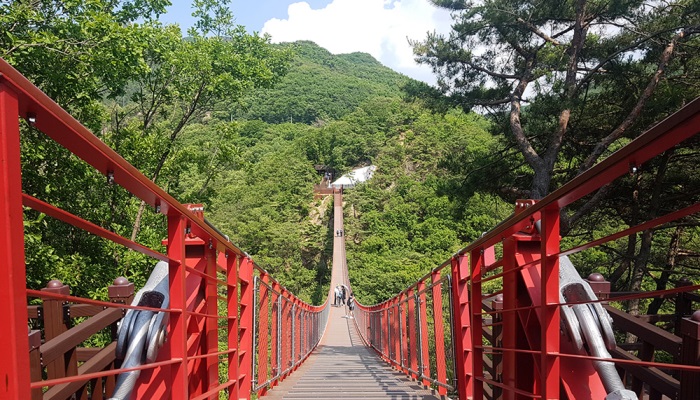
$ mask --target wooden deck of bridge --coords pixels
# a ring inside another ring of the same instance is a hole
[[[439,396],[435,395],[421,385],[395,370],[379,358],[375,352],[364,344],[357,331],[353,320],[346,317],[346,307],[332,307],[327,328],[319,345],[304,363],[292,374],[261,398],[273,400],[284,399],[334,400],[351,399],[374,400],[439,400]],[[342,195],[335,192],[334,201],[334,232],[333,261],[330,296],[334,286],[341,283],[349,285],[347,278],[347,265],[345,257],[345,234],[338,235],[338,231],[343,230]]]

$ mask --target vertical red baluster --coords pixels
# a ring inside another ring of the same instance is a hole
[[[467,255],[459,255],[451,260],[452,286],[453,314],[455,353],[456,372],[458,388],[458,394],[460,399],[479,399],[474,394],[474,388],[475,384],[474,380],[473,357],[469,289],[469,267]]]
[[[240,312],[239,335],[239,397],[250,400],[252,387],[252,368],[253,338],[254,310],[255,304],[253,304],[254,297],[253,264],[252,260],[247,257],[241,256],[239,275],[240,283],[240,302],[239,306]]]
[[[407,291],[408,305],[408,330],[410,355],[409,360],[409,367],[412,371],[409,375],[414,379],[418,378],[417,370],[418,372],[418,359],[417,352],[419,351],[418,336],[418,328],[416,322],[416,306],[415,289],[412,288]]]
[[[169,266],[170,300],[170,308],[178,311],[171,313],[169,323],[169,338],[166,344],[170,351],[170,357],[181,360],[171,366],[171,376],[170,380],[171,386],[165,388],[167,398],[176,399],[189,399],[187,355],[187,322],[188,318],[186,298],[185,240],[186,220],[181,216],[176,214],[168,216],[168,247],[167,252],[170,259]]]
[[[240,352],[238,337],[239,326],[238,305],[238,257],[234,254],[226,252],[224,255],[224,261],[219,263],[226,266],[227,296],[227,315],[228,321],[227,328],[227,341],[229,354],[228,355],[228,380],[234,382],[229,388],[229,399],[240,399],[240,393],[239,370],[238,363]]]
[[[297,297],[294,301],[295,306],[294,309],[294,314],[295,324],[294,322],[295,329],[294,342],[293,349],[294,349],[292,362],[295,364],[299,362],[301,351],[301,327],[302,329],[301,323],[302,319],[301,317],[302,313],[301,306],[301,302]]]
[[[282,348],[281,366],[280,364],[281,371],[280,380],[284,379],[287,375],[285,371],[288,369],[289,365],[291,346],[291,308],[288,300],[288,296],[286,290],[282,290],[282,305],[281,309],[282,319],[282,324],[281,329],[282,337],[280,337]]]
[[[560,210],[556,205],[547,207],[542,213],[541,235],[542,239],[541,246],[541,297],[541,335],[542,341],[540,358],[541,364],[541,383],[543,399],[559,399],[560,393],[560,358],[552,353],[558,353],[560,348],[560,328],[559,295],[559,258],[557,254],[560,250]]]
[[[279,295],[280,289],[279,283],[275,281],[272,285],[271,307],[272,311],[271,336],[271,375],[275,377],[279,376],[281,369],[281,365],[279,356],[282,349],[280,345],[280,337],[278,333],[280,313],[279,306],[279,302],[281,298]],[[278,380],[274,379],[271,386],[275,386],[278,384]]]
[[[402,342],[401,347],[402,347],[401,360],[402,372],[407,375],[411,373],[408,370],[409,366],[408,339],[409,338],[407,320],[408,310],[407,312],[408,304],[408,297],[406,292],[403,292],[400,296],[400,305],[401,333],[401,338]]]
[[[443,305],[442,298],[442,283],[440,283],[440,271],[434,271],[431,276],[433,303],[434,328],[437,378],[440,383],[447,384],[446,371],[444,336]],[[446,387],[438,386],[438,394],[445,396],[447,392]]]
[[[400,356],[401,352],[399,335],[401,334],[399,327],[399,320],[400,314],[399,309],[400,305],[399,301],[400,299],[399,295],[392,300],[391,304],[392,316],[392,338],[393,360],[396,364],[398,368],[401,364]]]
[[[0,373],[3,383],[0,387],[0,398],[15,399],[27,399],[31,397],[30,384],[29,343],[27,334],[26,279],[24,247],[23,213],[21,195],[20,146],[18,117],[19,113],[17,95],[11,91],[0,80],[0,191],[0,224],[2,228],[0,235],[0,313],[3,317],[3,327],[0,331],[0,352],[3,356],[3,360],[0,364]]]
[[[268,358],[269,336],[269,291],[268,287],[270,280],[268,273],[261,273],[260,280],[258,301],[256,307],[258,307],[258,323],[257,334],[258,338],[257,349],[257,384],[259,385],[267,381],[268,373]],[[258,391],[258,395],[261,396],[265,394],[267,389],[263,388]]]
[[[419,325],[421,342],[418,348],[421,353],[420,358],[421,365],[419,371],[425,378],[430,378],[429,346],[428,323],[426,293],[426,288],[425,281],[422,280],[417,283],[418,298],[419,314],[420,327]],[[425,387],[430,386],[430,381],[424,378],[422,382]]]
[[[205,250],[206,258],[206,274],[208,278],[205,282],[206,308],[206,313],[208,316],[205,321],[206,339],[206,351],[209,356],[205,359],[208,378],[207,386],[205,388],[205,392],[215,388],[219,385],[218,368],[219,361],[217,355],[215,355],[218,351],[218,302],[216,252],[216,246],[211,241]],[[212,400],[218,399],[218,394],[214,394],[209,397]]]
[[[484,266],[484,256],[483,247],[472,250],[470,259],[471,263],[471,326],[472,342],[473,346],[472,353],[473,390],[473,398],[478,399],[483,398],[483,382],[478,379],[483,377],[483,349],[480,347],[482,343],[482,329],[483,325],[482,308],[482,295],[481,286],[482,270]]]

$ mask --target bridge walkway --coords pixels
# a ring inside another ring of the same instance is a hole
[[[438,396],[383,362],[373,350],[365,345],[358,333],[354,321],[346,316],[347,307],[332,307],[327,328],[318,347],[296,371],[266,394],[263,399],[296,399],[331,400],[352,399],[375,400],[439,400]],[[345,253],[345,235],[337,232],[343,232],[342,193],[337,191],[334,195],[334,236],[331,290],[340,282],[349,286]]]
[[[404,400],[437,400],[441,398],[399,372],[392,369],[376,355],[374,351],[364,345],[356,330],[354,323],[344,316],[344,307],[334,307],[331,312],[329,324],[320,345],[297,371],[265,395],[263,399],[294,399],[335,400],[346,399],[383,400],[387,399]]]

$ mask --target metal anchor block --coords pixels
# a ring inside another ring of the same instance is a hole
[[[131,368],[155,361],[158,351],[165,341],[168,321],[168,313],[145,310],[137,310],[129,309],[119,326],[116,353],[117,359],[123,359],[122,368]],[[162,261],[157,263],[144,287],[137,292],[131,305],[154,308],[168,308],[169,301],[168,263]],[[116,400],[129,399],[140,374],[139,370],[119,374],[112,399]]]

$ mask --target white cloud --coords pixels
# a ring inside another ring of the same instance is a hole
[[[428,66],[418,66],[413,60],[414,56],[407,39],[424,40],[428,31],[449,32],[451,20],[448,13],[433,6],[426,0],[335,0],[323,9],[312,9],[307,2],[300,2],[289,5],[287,19],[271,19],[264,24],[262,32],[270,34],[274,42],[290,42],[300,40],[311,40],[335,54],[349,53],[359,51],[368,53],[389,67],[414,78],[431,83],[436,82]]]

